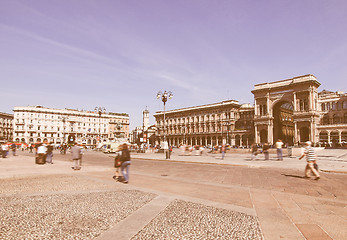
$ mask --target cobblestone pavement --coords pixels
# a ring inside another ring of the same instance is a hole
[[[259,224],[256,217],[245,214],[195,203],[179,200],[175,200],[163,211],[144,228],[131,239],[168,239],[168,235],[172,239],[255,239],[262,239]]]
[[[81,171],[72,171],[70,161],[62,156],[56,156],[53,165],[35,166],[32,159],[25,155],[0,160],[0,239],[95,239],[99,240],[120,239],[336,239],[347,239],[347,175],[323,171],[321,181],[302,179],[304,163],[287,157],[283,162],[269,161],[263,164],[259,161],[248,161],[246,155],[229,155],[224,162],[214,156],[173,156],[172,161],[163,161],[160,154],[133,154],[130,184],[126,185],[114,181],[111,177],[114,171],[109,157],[100,153],[90,152],[85,155],[85,161]],[[345,161],[329,162],[333,171],[341,169]],[[89,156],[94,162],[88,161]]]

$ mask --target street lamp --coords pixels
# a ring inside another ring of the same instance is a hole
[[[100,125],[101,119],[101,115],[105,113],[106,113],[106,108],[104,107],[95,107],[95,112],[97,112],[99,116],[99,134],[98,138],[99,136],[98,142],[100,143],[101,138],[100,134],[101,136],[101,123]]]
[[[163,136],[164,142],[166,141],[165,126],[166,122],[165,124],[165,107],[167,100],[172,98],[173,96],[172,92],[170,91],[164,91],[164,93],[160,91],[157,94],[157,99],[160,99],[160,97],[162,101],[164,106],[164,132]]]
[[[186,131],[187,127],[185,126],[181,126],[181,130],[183,133],[184,137],[183,141],[184,139],[183,143],[186,144],[186,140],[185,135],[186,137]]]

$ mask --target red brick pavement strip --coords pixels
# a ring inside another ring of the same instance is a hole
[[[179,162],[190,163],[194,162],[202,164],[210,164],[240,166],[256,167],[265,168],[281,168],[300,169],[304,169],[305,165],[305,160],[298,160],[297,157],[285,157],[284,161],[280,161],[272,160],[263,161],[262,157],[257,160],[251,161],[248,154],[227,154],[224,160],[219,159],[218,155],[199,156],[189,155],[172,155],[171,159],[166,159],[160,154],[133,154],[132,157],[134,159],[149,160],[154,160],[172,162]],[[330,173],[347,174],[347,161],[337,161],[333,159],[329,160],[322,160],[318,159],[318,163],[320,168],[320,171]]]

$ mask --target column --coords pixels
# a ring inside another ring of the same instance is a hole
[[[330,144],[331,141],[330,136],[331,131],[328,131],[328,143]]]
[[[342,137],[341,133],[343,133],[339,130],[338,129],[339,137],[339,143],[340,145],[342,141]]]
[[[294,112],[298,111],[297,110],[297,105],[296,92],[294,92],[293,95],[293,102]]]
[[[267,114],[269,117],[270,113],[270,95],[271,94],[267,93]]]
[[[309,90],[309,104],[308,102],[309,107],[308,105],[309,109],[307,110],[311,111],[313,108],[313,102],[312,95],[313,97],[312,91],[312,87],[310,87]]]
[[[255,143],[259,143],[260,141],[258,133],[258,126],[255,124],[254,128],[255,126]],[[234,141],[235,143],[235,138]],[[241,146],[241,143],[240,144]]]
[[[254,105],[255,109],[254,107],[255,115],[256,117],[258,114],[258,110],[257,101],[255,98],[254,103]]]
[[[309,138],[312,143],[315,143],[315,139],[314,124],[313,120],[311,117],[310,124],[310,134]]]
[[[268,142],[274,144],[274,132],[273,120],[269,120],[268,123]],[[276,139],[275,139],[276,142],[278,140]]]
[[[299,141],[298,138],[298,134],[297,123],[298,122],[294,121],[294,145],[297,145],[295,144]]]

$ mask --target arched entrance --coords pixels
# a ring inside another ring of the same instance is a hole
[[[293,110],[293,106],[292,104],[288,102],[281,101],[276,104],[275,105],[273,109],[274,122],[274,127],[273,142],[275,142],[279,139],[280,139],[285,143],[289,145],[293,145],[294,139],[294,131]]]
[[[263,129],[263,130],[260,131],[260,142],[263,143],[268,143],[268,138],[267,140],[268,132],[267,131]]]

